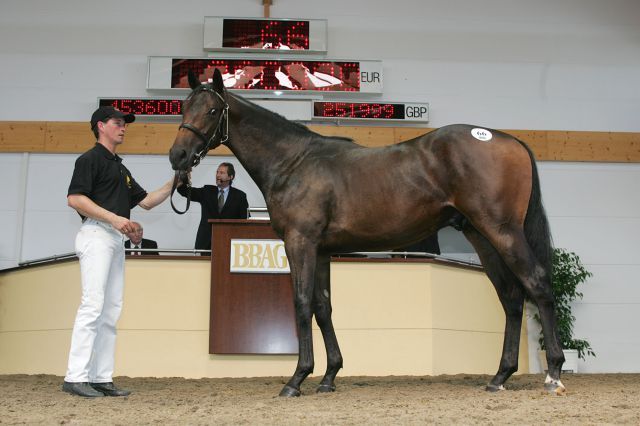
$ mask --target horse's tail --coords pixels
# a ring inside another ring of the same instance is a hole
[[[539,177],[536,163],[534,155],[530,148],[523,142],[518,140],[525,148],[529,154],[532,168],[532,185],[530,198],[524,224],[524,230],[526,239],[533,251],[537,259],[543,267],[550,280],[552,272],[553,246],[548,219],[542,202]]]

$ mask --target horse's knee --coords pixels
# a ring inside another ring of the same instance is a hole
[[[310,321],[312,314],[312,309],[310,301],[306,298],[302,297],[296,297],[294,301],[294,307],[298,320],[306,322],[306,321]]]
[[[331,319],[332,311],[330,304],[326,303],[317,303],[314,308],[314,313],[318,324],[321,328],[326,325],[328,325]]]
[[[546,280],[538,280],[525,287],[530,298],[535,302],[538,307],[553,307],[555,302],[552,286],[550,281]]]

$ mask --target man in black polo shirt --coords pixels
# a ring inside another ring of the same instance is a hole
[[[130,219],[130,210],[137,205],[148,210],[163,202],[169,195],[171,188],[171,180],[154,192],[148,193],[135,181],[115,150],[123,141],[127,124],[135,120],[134,114],[126,114],[110,106],[99,108],[93,113],[90,124],[97,141],[96,145],[77,159],[68,192],[68,205],[76,210],[83,220],[75,241],[75,249],[80,261],[82,288],[82,298],[77,313],[73,330],[67,371],[62,389],[72,394],[87,397],[112,396],[126,396],[131,392],[115,387],[112,380],[116,334],[116,324],[122,308],[124,277],[124,234],[131,232],[134,226]]]

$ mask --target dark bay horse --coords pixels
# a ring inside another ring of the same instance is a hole
[[[223,143],[228,146],[248,172],[264,195],[273,228],[284,241],[291,270],[299,345],[299,358],[294,374],[281,391],[280,396],[300,396],[300,384],[313,371],[312,320],[314,314],[322,334],[327,354],[327,369],[317,392],[335,391],[334,379],[343,362],[331,318],[329,264],[330,254],[357,251],[387,250],[412,244],[450,224],[461,230],[476,250],[502,304],[506,317],[503,350],[498,371],[487,386],[490,391],[502,390],[504,382],[517,370],[520,334],[525,295],[539,307],[549,368],[544,387],[555,394],[565,392],[559,377],[564,358],[556,330],[554,303],[551,287],[551,241],[548,223],[541,201],[539,181],[533,154],[524,143],[505,133],[466,125],[447,126],[411,140],[381,148],[365,148],[346,138],[324,137],[225,90],[220,72],[215,70],[212,83],[202,84],[191,74],[189,80],[192,91],[183,106],[183,120],[169,157],[177,176],[195,166],[208,151]]]

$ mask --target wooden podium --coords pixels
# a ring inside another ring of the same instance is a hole
[[[267,220],[248,220],[220,219],[208,221],[212,224],[211,284],[209,354],[298,354],[298,348],[291,278],[289,273],[257,272],[231,272],[232,239],[236,245],[243,240],[259,241],[264,240],[279,240]]]

